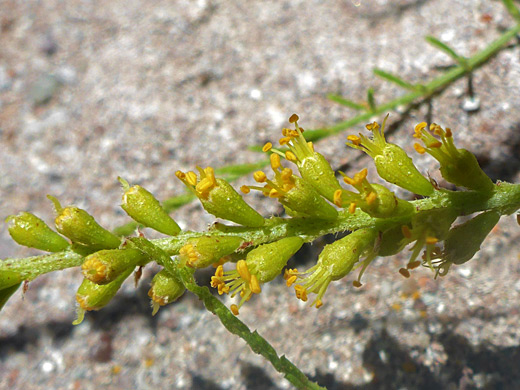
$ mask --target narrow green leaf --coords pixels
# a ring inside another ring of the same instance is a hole
[[[215,173],[219,176],[229,181],[233,181],[240,177],[253,172],[262,168],[268,164],[270,160],[263,160],[253,163],[243,164],[239,164],[227,166],[215,169]],[[261,152],[261,146],[260,149]]]
[[[377,107],[375,101],[374,92],[373,88],[369,88],[367,91],[367,101],[371,112],[375,112],[377,109]]]
[[[7,302],[11,296],[15,293],[18,288],[20,287],[21,283],[16,284],[16,285],[0,290],[0,311],[1,311],[3,307]]]
[[[391,82],[405,89],[410,90],[416,90],[416,87],[399,77],[393,74],[387,72],[380,69],[375,68],[374,70],[373,68],[373,73],[377,76],[381,78]]]
[[[503,3],[507,10],[514,19],[518,22],[520,22],[520,11],[516,5],[515,5],[513,0],[502,0]]]
[[[333,94],[328,94],[327,97],[330,100],[337,103],[353,109],[363,111],[367,108],[363,105],[347,99],[339,95]]]
[[[442,51],[453,59],[463,67],[467,67],[467,59],[464,57],[457,54],[454,49],[453,49],[446,44],[442,42],[436,38],[432,36],[426,36],[425,39],[428,43]]]

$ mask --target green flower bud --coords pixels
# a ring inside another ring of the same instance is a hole
[[[325,246],[319,257],[317,264],[305,272],[299,274],[297,270],[287,270],[285,277],[289,286],[296,282],[295,288],[296,296],[303,301],[307,301],[307,293],[314,293],[317,295],[312,304],[318,308],[323,305],[321,300],[327,289],[330,282],[338,280],[346,276],[367,250],[372,249],[378,233],[373,229],[360,229],[355,231],[343,238]]]
[[[250,251],[247,255],[246,260],[238,260],[236,270],[228,271],[224,271],[222,265],[218,266],[214,275],[211,280],[211,286],[217,288],[219,294],[228,293],[233,297],[239,292],[241,299],[239,305],[232,305],[231,310],[236,316],[241,305],[250,299],[253,294],[259,294],[261,291],[261,284],[269,282],[279,275],[291,256],[299,250],[303,244],[303,240],[298,237],[288,237],[272,243],[261,245]]]
[[[99,310],[108,304],[115,295],[128,276],[132,273],[133,269],[132,267],[128,268],[113,281],[107,284],[101,285],[95,283],[87,279],[84,279],[76,294],[76,299],[79,305],[78,312],[78,317],[72,324],[77,325],[83,321],[85,311]]]
[[[180,171],[176,171],[176,176],[198,197],[202,205],[207,212],[217,217],[231,221],[244,226],[255,227],[259,227],[263,226],[265,221],[262,216],[248,205],[229,183],[222,179],[216,179],[214,175],[214,171],[210,166],[205,169],[198,167],[200,178],[193,172],[184,173]]]
[[[181,230],[177,223],[171,218],[161,205],[159,201],[148,191],[142,187],[138,185],[131,187],[124,179],[119,178],[125,192],[122,197],[122,202],[121,206],[129,216],[137,222],[145,226],[165,234],[172,236],[178,234]]]
[[[471,259],[480,249],[481,244],[498,222],[500,218],[500,214],[495,211],[488,211],[480,214],[462,224],[453,227],[447,234],[444,244],[444,249],[442,254],[442,258],[445,262],[459,265],[464,263]]]
[[[9,270],[4,270],[0,271],[0,290],[6,289],[23,281],[22,275],[18,272]]]
[[[336,190],[341,189],[341,186],[336,178],[333,170],[324,156],[314,151],[313,154],[304,158],[297,163],[298,169],[302,177],[316,189],[316,191],[330,201],[333,202],[334,198],[334,194]]]
[[[426,147],[417,144],[413,145],[420,154],[427,152],[440,162],[440,171],[444,179],[456,185],[479,191],[484,191],[489,192],[493,190],[494,185],[490,178],[483,172],[479,165],[475,156],[470,152],[464,149],[457,149],[454,144],[451,128],[444,129],[440,126],[434,123],[430,124],[430,131],[426,130],[427,125],[424,121],[415,127],[415,132],[414,137],[421,139]],[[439,136],[438,140],[434,135]]]
[[[150,291],[149,289],[148,295],[152,301],[152,306],[153,310],[152,315],[155,315],[161,306],[174,302],[182,296],[186,289],[179,279],[163,269],[155,275],[152,281]]]
[[[383,122],[382,128],[375,122],[366,126],[368,130],[373,131],[373,136],[371,139],[361,134],[359,136],[351,135],[346,138],[351,142],[346,145],[365,152],[373,158],[379,176],[385,180],[409,191],[413,193],[425,196],[429,196],[433,193],[434,189],[433,185],[417,170],[412,160],[400,146],[387,142],[384,135],[384,129],[388,115]]]
[[[79,208],[70,206],[63,209],[58,200],[51,196],[47,196],[54,204],[58,215],[55,220],[55,224],[58,232],[69,238],[72,242],[95,248],[104,249],[111,249],[118,248],[121,243],[121,239],[99,225],[92,216],[85,211]]]
[[[20,286],[21,282],[8,287],[3,289],[0,289],[0,311],[9,299],[16,291]]]
[[[58,252],[66,249],[70,245],[64,238],[54,231],[41,219],[30,213],[23,212],[15,216],[11,216],[7,217],[6,222],[10,224],[8,230],[11,236],[18,244],[50,252]]]
[[[244,241],[242,238],[233,236],[203,236],[189,239],[179,252],[180,261],[181,265],[185,265],[194,268],[204,268],[219,261],[223,257],[234,253]]]
[[[326,220],[334,220],[337,218],[338,214],[335,208],[330,204],[310,185],[303,179],[296,178],[295,183],[295,187],[286,193],[283,197],[279,198],[280,203],[284,205],[289,215],[303,217],[311,217]]]
[[[127,248],[125,249],[117,249],[101,250],[86,257],[84,262],[82,265],[82,272],[84,277],[97,284],[106,284],[113,281],[128,268],[135,268],[138,262],[143,260],[146,256],[137,249]]]

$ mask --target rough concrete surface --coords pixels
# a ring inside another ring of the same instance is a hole
[[[372,75],[373,66],[402,75],[414,84],[437,76],[452,60],[423,41],[422,36],[434,35],[469,57],[514,24],[499,0],[397,0],[319,1],[76,1],[0,1],[0,219],[26,209],[51,222],[53,212],[46,193],[89,210],[106,227],[113,228],[129,220],[118,207],[120,193],[117,175],[147,188],[162,200],[184,191],[173,171],[259,160],[246,146],[277,139],[290,114],[299,113],[304,128],[322,127],[352,117],[356,112],[326,100],[327,93],[338,93],[360,102],[372,85],[380,103],[405,93]],[[502,219],[474,260],[435,280],[428,270],[419,270],[407,281],[397,273],[406,256],[376,260],[366,275],[363,289],[352,290],[353,275],[330,286],[320,311],[301,304],[279,279],[241,309],[241,318],[314,379],[332,389],[518,389],[520,349],[520,268],[518,257],[519,228],[511,217]],[[78,269],[43,276],[31,283],[23,299],[18,291],[0,314],[0,388],[5,389],[167,389],[283,389],[292,387],[268,363],[250,351],[243,341],[232,336],[190,295],[152,316],[146,294],[153,269],[147,269],[137,291],[130,282],[105,310],[88,314],[81,326],[70,325],[75,317],[74,293],[81,279]],[[466,80],[460,80],[432,100],[431,113],[435,122],[453,127],[458,144],[474,151],[491,178],[518,182],[520,139],[520,48],[515,41],[473,75],[475,93],[480,102],[478,111],[467,112]],[[321,141],[315,146],[338,168],[348,162],[351,171],[367,166],[373,175],[369,159],[344,146],[346,132]],[[398,125],[390,138],[413,153],[412,126],[426,118],[428,106],[421,105],[407,112],[391,112],[389,123]],[[202,229],[214,220],[193,203],[173,214],[185,229]],[[0,258],[27,256],[36,253],[13,244],[3,224],[0,230]],[[253,195],[247,199],[266,216],[279,210],[275,203]],[[307,248],[297,261],[311,265],[323,243]],[[421,155],[420,168],[436,176],[435,163]],[[361,123],[350,132],[363,131]],[[238,183],[252,183],[248,177]]]

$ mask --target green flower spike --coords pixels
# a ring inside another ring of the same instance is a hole
[[[145,226],[153,229],[167,235],[173,236],[179,233],[181,230],[177,223],[171,218],[161,205],[159,201],[148,191],[142,187],[138,185],[130,187],[127,181],[121,178],[118,178],[122,185],[124,192],[121,206],[129,216],[137,222]]]
[[[183,247],[179,251],[180,264],[193,268],[204,268],[220,261],[220,259],[235,252],[244,241],[243,238],[231,236],[200,236],[202,237],[190,238]]]
[[[214,175],[214,170],[210,167],[204,169],[197,167],[200,175],[199,177],[193,172],[184,173],[180,171],[176,171],[176,176],[198,197],[202,205],[207,212],[217,217],[231,221],[244,226],[255,227],[260,227],[264,225],[265,220],[260,214],[250,207],[228,182],[222,179],[216,179]]]
[[[238,292],[241,298],[239,305],[232,304],[230,308],[235,315],[239,315],[239,309],[243,304],[251,298],[252,294],[259,294],[261,291],[261,285],[270,281],[280,274],[283,268],[291,256],[298,251],[303,244],[303,240],[298,237],[288,237],[272,243],[261,245],[249,252],[245,260],[239,260],[236,265],[236,269],[231,271],[224,271],[223,266],[219,265],[216,270],[215,274],[211,279],[211,286],[218,289],[219,295],[230,293],[233,298]]]
[[[155,315],[158,311],[160,307],[176,301],[178,299],[183,295],[186,289],[179,279],[163,269],[155,275],[151,283],[151,287],[147,294],[151,298],[152,304],[152,315]]]
[[[377,233],[374,229],[360,229],[351,233],[345,237],[326,246],[320,254],[317,264],[303,273],[299,273],[297,269],[286,270],[284,277],[288,286],[294,286],[296,297],[304,302],[308,300],[308,294],[313,293],[317,295],[312,303],[317,309],[323,305],[322,298],[331,282],[336,281],[346,276],[354,267],[366,250],[373,248]]]
[[[42,220],[31,213],[22,212],[16,216],[11,216],[7,217],[6,222],[10,224],[8,228],[9,233],[16,242],[21,245],[50,252],[57,252],[65,250],[69,245],[68,241],[54,231]]]
[[[350,135],[346,138],[351,142],[346,144],[353,148],[363,151],[373,158],[377,171],[380,177],[387,181],[416,194],[427,196],[431,195],[434,190],[433,186],[417,169],[410,158],[402,148],[394,144],[387,142],[384,135],[384,130],[388,114],[384,120],[381,130],[377,122],[366,125],[367,130],[372,131],[373,137],[369,138],[361,134],[358,136]]]
[[[54,204],[57,215],[55,222],[56,227],[59,232],[70,239],[74,243],[80,244],[95,249],[111,249],[118,248],[121,243],[121,239],[99,225],[92,216],[85,211],[79,208],[70,206],[62,208],[59,202],[55,197],[48,195],[48,197]]]
[[[83,321],[85,312],[88,311],[99,310],[108,304],[115,295],[125,280],[132,272],[134,268],[128,268],[112,282],[102,285],[97,284],[85,278],[79,288],[76,294],[76,300],[78,303],[78,317],[72,324],[77,325]]]
[[[331,205],[305,180],[293,175],[293,171],[289,168],[285,168],[281,165],[280,156],[276,153],[272,153],[270,156],[271,167],[274,173],[274,178],[270,181],[263,171],[256,171],[253,176],[256,181],[260,183],[266,183],[263,187],[257,186],[242,186],[241,191],[247,194],[252,189],[260,191],[267,197],[276,198],[285,208],[288,214],[292,216],[307,217],[312,217],[327,220],[333,220],[337,218],[338,214],[335,208]],[[263,150],[270,150],[267,143]]]
[[[142,260],[146,257],[142,252],[136,249],[127,248],[125,249],[120,249],[102,250],[90,255],[86,257],[84,262],[82,265],[82,272],[84,277],[97,284],[106,284],[113,281],[128,268],[135,268],[138,262]]]
[[[424,143],[425,147],[417,143],[413,144],[416,151],[421,154],[428,153],[440,162],[440,171],[444,179],[456,185],[479,191],[491,192],[494,187],[493,183],[489,177],[483,172],[479,165],[475,156],[470,152],[464,149],[457,149],[454,144],[451,128],[444,129],[440,126],[434,123],[431,124],[428,132],[426,122],[421,122],[415,128],[415,132],[414,137],[419,139]],[[441,139],[440,140],[433,136],[435,135]]]
[[[315,151],[312,142],[307,142],[302,134],[305,130],[298,126],[299,117],[295,114],[290,117],[289,122],[295,124],[295,130],[283,128],[282,133],[284,137],[279,140],[280,145],[287,145],[289,149],[285,154],[285,158],[290,161],[294,162],[297,166],[302,178],[315,188],[317,192],[323,196],[331,202],[333,202],[335,191],[341,188],[330,165],[323,155]]]

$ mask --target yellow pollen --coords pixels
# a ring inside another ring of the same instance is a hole
[[[334,193],[333,200],[335,205],[339,207],[342,207],[342,198],[341,200],[342,195],[342,191],[341,189],[337,189]]]
[[[404,225],[401,228],[403,235],[405,238],[410,239],[412,238],[412,234],[408,226]]]
[[[99,261],[97,257],[94,256],[89,259],[82,264],[83,275],[89,276],[91,281],[95,283],[104,279],[107,273],[107,269],[106,265]]]
[[[197,175],[193,172],[191,171],[187,173],[185,177],[187,182],[191,185],[193,186],[197,185]]]
[[[296,114],[292,114],[289,119],[290,124],[291,123],[294,123],[298,121],[299,120],[299,116]]]
[[[239,310],[237,305],[236,304],[232,304],[230,307],[231,312],[236,316],[240,315],[239,314]]]
[[[352,282],[352,285],[357,288],[363,287],[362,286],[362,284],[357,280],[356,280]]]
[[[318,310],[322,305],[323,307],[323,302],[319,299],[318,299],[315,304],[315,306]]]
[[[306,289],[302,286],[300,285],[296,285],[294,286],[296,297],[299,299],[305,302],[306,302],[308,298]]]
[[[236,267],[237,271],[242,279],[248,282],[251,280],[251,275],[248,269],[246,262],[243,260],[239,260],[237,263]]]
[[[295,155],[290,151],[286,151],[285,153],[285,157],[288,161],[292,161],[293,162],[297,161],[297,159]]]
[[[244,185],[240,187],[241,192],[245,194],[251,193],[250,192],[250,188],[248,186]]]
[[[295,275],[293,275],[291,276],[286,279],[286,283],[287,287],[291,287],[297,279],[297,276]]]
[[[285,137],[289,135],[291,131],[291,129],[285,128],[283,128],[282,131],[282,135]]]
[[[283,194],[282,194],[277,190],[273,188],[274,189],[271,189],[268,196],[272,198],[278,198],[283,196]]]
[[[347,135],[347,140],[351,141],[352,143],[353,144],[357,146],[361,144],[361,138],[355,135],[349,135],[348,137]]]
[[[223,266],[221,265],[219,265],[216,270],[215,272],[215,276],[218,277],[223,277],[224,273]]]
[[[267,178],[264,172],[260,171],[256,171],[253,175],[254,180],[257,182],[262,183],[266,181],[267,179]]]
[[[350,214],[354,214],[356,210],[356,204],[357,203],[354,202],[350,203],[348,210]]]
[[[414,146],[414,148],[418,153],[423,154],[427,151],[426,150],[424,147],[417,143],[415,143]]]
[[[175,173],[176,177],[180,179],[181,180],[185,179],[186,175],[182,171],[178,170]]]
[[[263,146],[262,150],[263,152],[267,152],[267,151],[271,150],[272,146],[272,143],[270,142],[268,142]]]
[[[307,143],[308,147],[310,148],[313,153],[314,151],[314,147],[312,142],[310,141],[308,142]],[[303,129],[300,130],[303,132]]]
[[[292,178],[293,172],[290,168],[285,168],[282,170],[281,177],[283,181],[286,181]]]
[[[210,180],[208,178],[204,178],[197,184],[196,185],[196,191],[200,193],[203,193],[214,187],[214,183]]]
[[[288,137],[284,137],[279,140],[280,145],[284,145],[289,143],[290,142],[292,138],[289,135]]]
[[[416,125],[414,130],[416,133],[420,132],[427,127],[427,123],[426,122],[422,122]]]
[[[281,157],[277,154],[274,154],[274,153],[270,155],[270,161],[272,169],[275,170],[281,167],[280,158]]]
[[[353,179],[347,176],[343,176],[345,177],[343,179],[346,184],[353,185],[356,183]]]
[[[261,292],[261,290],[260,285],[256,276],[257,275],[251,275],[251,279],[249,284],[250,286],[251,292],[255,293],[256,294],[260,294]]]
[[[369,206],[373,204],[376,200],[377,198],[377,194],[374,192],[370,192],[366,197],[366,201]]]
[[[432,245],[436,244],[439,240],[435,237],[427,237],[425,241],[427,243],[425,244],[430,244]]]
[[[408,278],[410,277],[410,272],[405,268],[401,268],[400,267],[399,272],[403,277]]]

